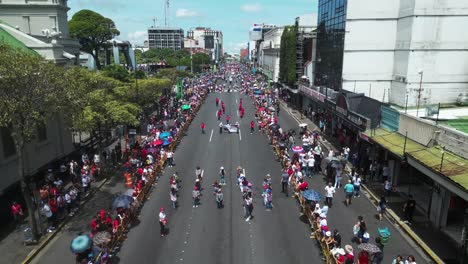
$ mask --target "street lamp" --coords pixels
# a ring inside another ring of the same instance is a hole
[[[419,114],[420,100],[422,89],[423,70],[421,68],[418,72],[418,73],[420,76],[420,80],[418,94],[417,105],[417,109],[416,116],[418,117]]]

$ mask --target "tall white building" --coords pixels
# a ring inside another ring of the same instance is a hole
[[[281,37],[285,27],[275,27],[264,34],[263,39],[260,45],[259,63],[262,67],[262,71],[274,82],[278,82],[279,75],[280,55],[280,51]]]
[[[343,70],[343,89],[360,93],[378,100],[404,106],[407,100],[408,106],[415,106],[419,100],[421,105],[441,103],[454,103],[460,94],[468,92],[468,35],[466,31],[468,27],[468,1],[462,0],[439,1],[435,0],[391,0],[385,1],[363,0],[347,1],[346,29],[344,47]]]

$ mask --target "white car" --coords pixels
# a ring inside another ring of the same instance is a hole
[[[233,125],[229,124],[227,124],[223,126],[225,131],[229,132],[230,133],[239,133],[239,126],[237,124]]]

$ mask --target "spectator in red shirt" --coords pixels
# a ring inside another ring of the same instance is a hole
[[[91,232],[93,235],[97,233],[98,231],[98,222],[96,217],[93,217],[91,221]]]
[[[49,203],[49,207],[52,213],[51,222],[52,222],[52,226],[55,227],[57,226],[57,222],[58,218],[57,219],[58,210],[58,206],[56,201],[55,198],[51,198],[53,199],[50,199],[48,203]]]
[[[12,204],[11,208],[11,212],[14,219],[16,225],[19,223],[21,223],[24,215],[23,212],[21,205],[14,201]]]
[[[308,183],[302,179],[300,179],[299,182],[300,183],[298,187],[299,191],[302,191],[300,192],[307,190],[308,188]]]

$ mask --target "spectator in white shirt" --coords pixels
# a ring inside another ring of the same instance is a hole
[[[329,182],[327,186],[325,187],[326,195],[325,193],[326,199],[326,204],[330,207],[332,207],[332,200],[335,192],[335,188],[332,184],[332,182]]]

